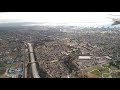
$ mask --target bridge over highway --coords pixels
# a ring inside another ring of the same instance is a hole
[[[36,61],[35,60],[34,51],[31,43],[27,43],[28,47],[29,54],[30,58],[30,63],[32,71],[32,74],[33,78],[40,78],[37,68]]]

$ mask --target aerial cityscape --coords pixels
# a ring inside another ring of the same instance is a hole
[[[69,15],[69,12],[68,14],[61,12],[59,17],[58,14],[51,12],[49,15],[41,12],[40,14],[35,13],[36,17],[34,20],[31,20],[32,16],[27,17],[30,13],[27,14],[15,12],[13,13],[8,12],[4,13],[0,13],[0,78],[120,78],[120,26],[119,28],[120,20],[120,13],[116,14],[112,13],[114,15],[109,15],[108,14],[112,12],[106,13],[100,13],[94,12],[95,16],[91,16],[87,17],[86,13],[75,13],[75,16],[71,13],[70,18],[77,22],[72,22],[68,17],[63,17]],[[87,18],[85,21],[81,18]],[[105,18],[99,17],[103,15]],[[41,16],[41,19],[36,16]],[[85,22],[82,26],[83,20]],[[52,17],[48,18],[47,15]],[[79,20],[76,17],[80,17]],[[25,19],[19,19],[23,17]],[[49,21],[53,19],[53,22]],[[57,20],[61,17],[62,19]],[[88,13],[92,15],[89,11]],[[95,22],[98,18],[99,20]],[[38,22],[40,20],[43,22]],[[104,19],[103,22],[101,19]],[[80,20],[82,22],[78,22]],[[64,22],[61,21],[64,20]],[[57,24],[54,23],[57,22]],[[100,19],[100,23],[99,22]]]

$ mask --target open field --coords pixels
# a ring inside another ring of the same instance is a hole
[[[113,65],[111,65],[108,63],[109,64],[105,64],[97,66],[90,67],[85,70],[90,74],[92,74],[98,77],[107,78],[120,78],[119,72],[119,68],[118,68]]]
[[[0,76],[4,74],[5,72],[5,70],[0,70]]]

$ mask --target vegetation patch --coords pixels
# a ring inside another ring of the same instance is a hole
[[[104,64],[101,66],[106,67],[110,67],[110,65],[108,64]]]
[[[4,74],[5,72],[5,70],[0,70],[0,76]]]
[[[92,71],[91,73],[96,75],[100,77],[101,77],[101,72],[97,70]]]
[[[118,70],[118,68],[114,66],[111,65],[110,68],[112,70]]]
[[[103,74],[104,79],[105,78],[108,78],[112,75],[108,74]]]
[[[99,67],[97,66],[93,66],[86,69],[87,72],[88,70],[88,72],[93,70]]]
[[[102,73],[109,73],[109,68],[107,67],[102,67],[102,68],[98,70]]]
[[[111,74],[112,78],[120,78],[120,75],[116,72],[117,73],[113,73]]]
[[[2,62],[0,62],[0,67],[4,67],[6,65]]]

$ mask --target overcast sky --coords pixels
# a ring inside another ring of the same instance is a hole
[[[5,13],[0,13],[0,23],[16,22],[39,22],[37,23],[41,22],[39,23],[45,22],[45,23],[54,25],[64,23],[64,24],[73,25],[87,25],[85,26],[90,25],[92,26],[97,25],[95,26],[100,25],[108,24],[112,23],[112,20],[106,17],[110,17],[110,14],[115,15],[120,15],[120,12],[3,12]]]

